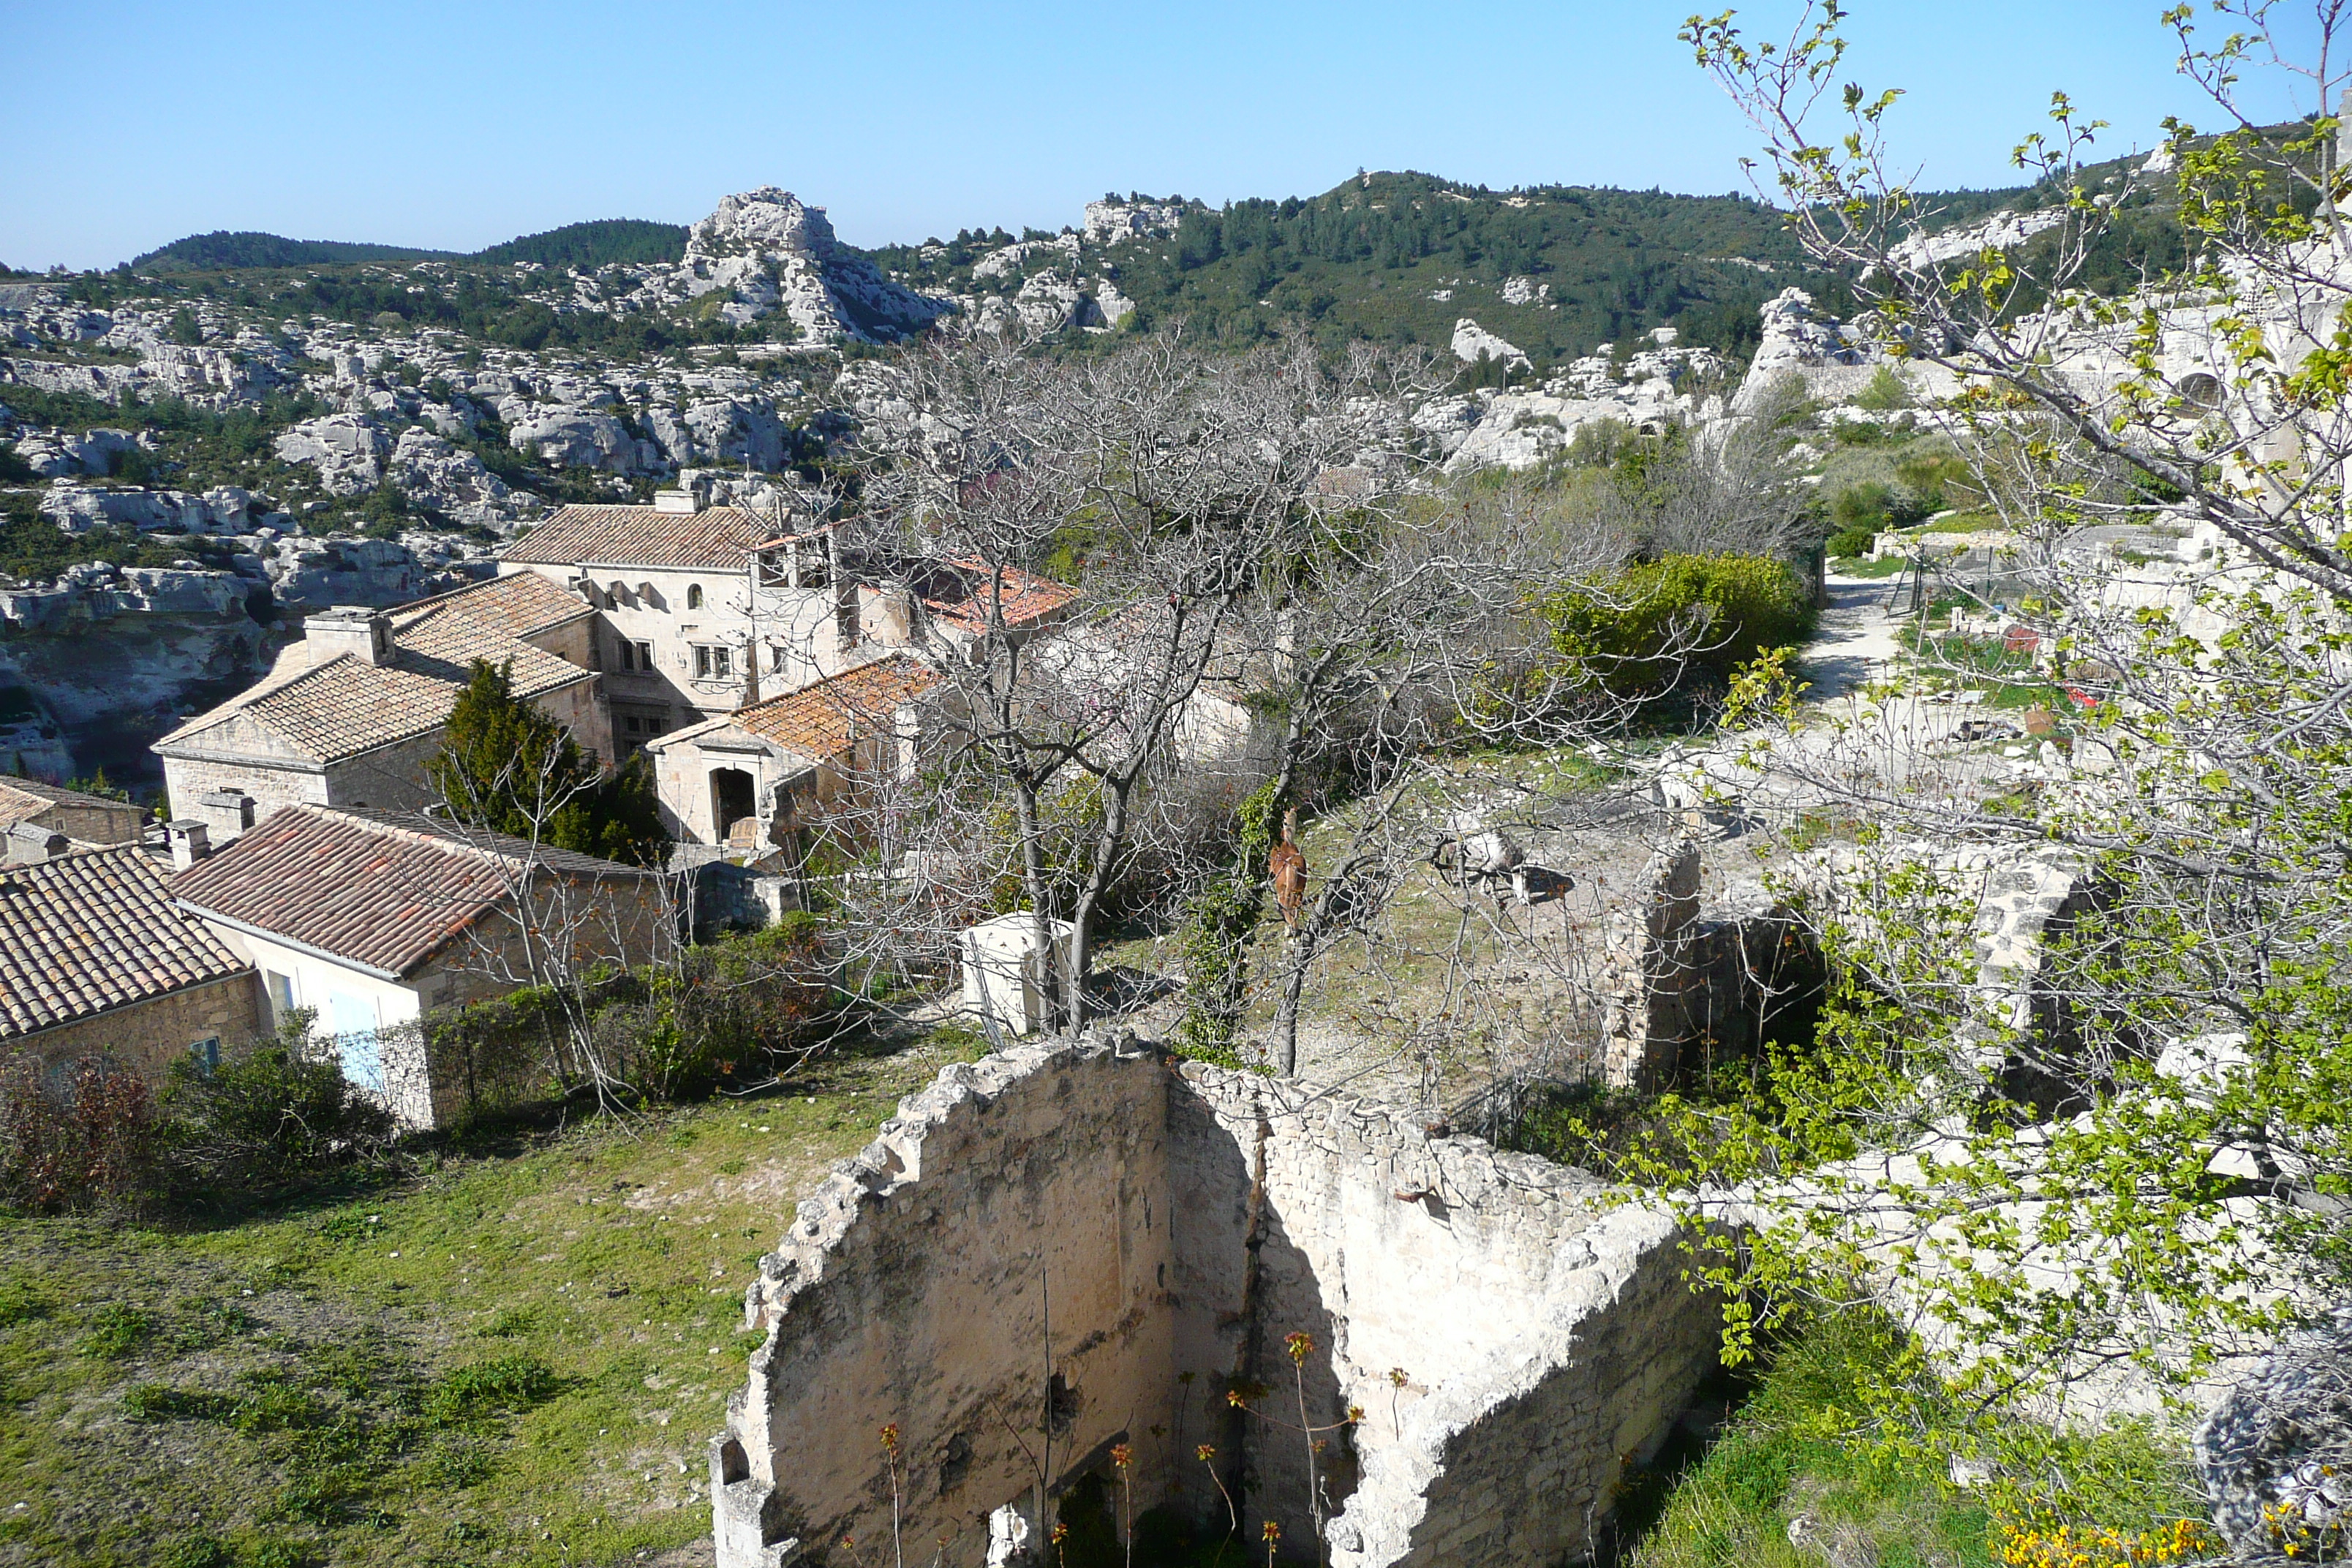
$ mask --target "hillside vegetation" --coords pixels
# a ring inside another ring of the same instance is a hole
[[[189,236],[134,258],[130,267],[138,270],[181,271],[335,265],[450,258],[457,253],[368,243],[292,239],[264,232],[216,230],[207,234]]]

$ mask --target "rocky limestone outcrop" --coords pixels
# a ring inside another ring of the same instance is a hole
[[[293,426],[274,441],[273,453],[282,462],[314,466],[322,487],[336,497],[362,496],[383,482],[385,460],[394,445],[383,427],[364,415],[339,414],[309,420]]]
[[[1084,211],[1084,232],[1087,241],[1107,247],[1134,239],[1172,235],[1179,227],[1187,205],[1179,201],[1122,200],[1113,199],[1086,204]]]
[[[266,562],[267,579],[281,612],[301,614],[339,605],[394,605],[435,591],[431,574],[406,546],[395,542],[335,534],[322,539],[303,538],[279,542]]]
[[[541,507],[536,496],[515,490],[483,465],[472,452],[455,447],[443,437],[415,427],[404,431],[392,451],[385,469],[390,479],[412,502],[455,523],[487,528],[503,533],[511,531],[518,522],[537,515]]]
[[[13,443],[17,455],[37,478],[51,479],[79,476],[104,477],[114,472],[121,455],[142,446],[134,433],[124,429],[93,428],[79,437],[61,429],[28,429],[19,432]]]
[[[917,332],[944,312],[944,302],[917,294],[884,278],[870,261],[840,247],[823,209],[807,205],[788,192],[772,186],[724,197],[712,214],[691,227],[683,264],[687,292],[696,298],[724,288],[732,294],[719,314],[730,321],[748,324],[781,309],[807,342],[887,341]]]
[[[538,405],[520,405],[507,419],[509,446],[557,467],[585,467],[620,474],[658,466],[658,455],[640,451],[640,444],[616,416],[592,408],[565,404]]]
[[[1490,361],[1515,370],[1532,369],[1532,363],[1519,348],[1480,326],[1475,320],[1466,317],[1458,320],[1454,329],[1451,344],[1453,353],[1465,363],[1474,363],[1483,355]]]

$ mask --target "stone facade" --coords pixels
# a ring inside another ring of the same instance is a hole
[[[711,1453],[719,1568],[789,1563],[843,1537],[887,1541],[892,1492],[877,1432],[892,1422],[902,1436],[903,1537],[961,1561],[1043,1538],[1051,1500],[1088,1474],[1108,1476],[1112,1445],[1132,1445],[1135,1511],[1162,1503],[1222,1531],[1225,1507],[1193,1449],[1215,1444],[1222,1480],[1253,1521],[1274,1518],[1301,1548],[1313,1533],[1305,1446],[1296,1433],[1230,1407],[1226,1390],[1260,1384],[1259,1407],[1295,1421],[1302,1389],[1310,1422],[1334,1426],[1318,1467],[1331,1562],[1342,1568],[1448,1563],[1548,1564],[1582,1549],[1626,1462],[1663,1436],[1713,1355],[1714,1311],[1683,1286],[1672,1226],[1643,1207],[1614,1205],[1595,1178],[1277,1080],[1171,1060],[1129,1038],[1112,1044],[1053,1042],[948,1068],[806,1201],[745,1299],[749,1323],[768,1332]],[[1296,1331],[1314,1342],[1296,1373],[1284,1342]]]
[[[171,1065],[200,1042],[215,1040],[224,1055],[242,1048],[267,1027],[255,975],[249,972],[192,986],[20,1037],[0,1047],[0,1054],[38,1060],[45,1074],[66,1074],[85,1058],[97,1058],[159,1084]]]

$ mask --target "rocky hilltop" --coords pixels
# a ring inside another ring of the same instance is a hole
[[[683,468],[724,470],[749,494],[814,468],[846,433],[897,418],[887,378],[863,362],[872,350],[931,330],[1016,331],[1058,344],[1182,319],[1189,335],[1241,347],[1282,331],[1424,343],[1464,375],[1367,459],[1521,468],[1553,460],[1596,420],[1652,428],[1736,413],[1739,383],[1795,373],[1834,397],[1875,373],[1833,315],[1838,281],[1807,278],[1775,215],[1751,202],[1564,188],[1497,194],[1414,175],[1363,175],[1314,200],[1209,206],[1180,197],[1107,195],[1058,233],[989,231],[866,253],[839,240],[823,209],[773,185],[730,195],[684,233],[627,221],[580,225],[466,258],[410,251],[341,264],[203,266],[206,258],[341,254],[261,244],[272,236],[213,236],[163,248],[153,268],[0,281],[0,743],[45,771],[136,765],[148,735],[260,668],[303,614],[335,603],[395,604],[491,573],[496,548],[563,501],[641,500]],[[1995,214],[1969,239],[2032,237],[2032,216]],[[635,258],[575,266],[517,258],[599,254]]]

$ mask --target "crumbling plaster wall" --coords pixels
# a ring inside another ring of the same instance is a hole
[[[905,1539],[953,1563],[981,1562],[990,1511],[1013,1502],[1034,1521],[1031,1461],[1043,1392],[1049,1288],[1055,1369],[1068,1386],[1051,1468],[1054,1489],[1102,1465],[1112,1442],[1133,1444],[1136,1510],[1166,1501],[1222,1530],[1224,1506],[1192,1450],[1205,1441],[1255,1522],[1272,1517],[1301,1553],[1310,1539],[1304,1441],[1225,1405],[1234,1379],[1266,1386],[1262,1409],[1295,1422],[1298,1400],[1284,1337],[1306,1331],[1316,1343],[1303,1368],[1310,1422],[1336,1423],[1352,1404],[1368,1412],[1320,1459],[1338,1568],[1449,1562],[1545,1564],[1581,1548],[1626,1459],[1662,1436],[1712,1357],[1713,1310],[1684,1288],[1670,1224],[1640,1206],[1613,1206],[1593,1177],[1264,1077],[1171,1061],[1147,1048],[1058,1042],[1024,1047],[944,1072],[807,1202],[746,1298],[750,1320],[771,1330],[712,1454],[718,1568],[790,1563],[848,1536],[887,1539],[891,1491],[877,1430],[895,1421],[904,1447]]]

